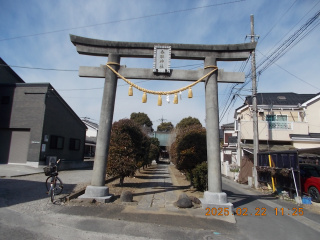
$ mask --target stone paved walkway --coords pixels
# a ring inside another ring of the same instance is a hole
[[[145,194],[139,202],[137,206],[137,210],[144,210],[157,211],[161,209],[164,209],[172,211],[178,211],[178,209],[172,205],[177,199],[178,196],[174,193],[175,188],[172,183],[172,182],[168,168],[169,165],[159,164],[155,170],[153,171],[153,175],[150,181],[149,185],[146,189],[144,193]]]

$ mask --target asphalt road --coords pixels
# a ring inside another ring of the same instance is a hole
[[[320,229],[320,216],[304,210],[303,216],[292,216],[293,211],[287,211],[298,207],[297,205],[259,194],[252,190],[223,178],[223,189],[228,195],[229,200],[234,204],[234,210],[242,216],[236,216],[237,224],[226,222],[216,219],[199,218],[187,215],[180,215],[160,214],[156,211],[144,212],[131,212],[125,211],[127,206],[118,204],[71,206],[67,205],[51,204],[48,197],[45,193],[44,174],[0,179],[0,233],[1,239],[101,239],[263,239],[319,239]],[[90,181],[92,171],[88,170],[84,171],[65,171],[60,173],[61,178],[67,187],[63,190],[70,193],[77,183]],[[274,208],[280,208],[284,207],[284,216],[279,209],[277,217]],[[160,172],[164,173],[163,178],[167,178],[166,171],[158,171],[157,176],[161,179]],[[266,215],[261,215],[264,210]],[[160,168],[166,168],[163,164]],[[258,209],[260,216],[257,217]]]
[[[300,213],[302,216],[299,215],[299,207],[304,207],[294,203],[288,202],[264,195],[260,194],[253,190],[248,188],[243,188],[229,180],[224,179],[223,190],[227,193],[229,201],[234,204],[234,210],[240,215],[236,215],[237,226],[244,235],[249,239],[259,239],[263,240],[278,239],[319,239],[320,229],[320,215],[312,213],[305,209],[301,209]],[[293,215],[297,207],[297,215]],[[282,212],[281,208],[283,208],[283,216]],[[275,208],[277,208],[277,215]]]

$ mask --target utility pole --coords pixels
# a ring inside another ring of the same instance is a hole
[[[252,64],[251,68],[252,72],[251,77],[252,75],[252,96],[253,116],[253,136],[254,156],[254,166],[253,171],[254,183],[254,187],[258,189],[258,177],[256,168],[258,160],[259,144],[258,129],[257,102],[256,96],[257,96],[256,74],[255,50],[254,49],[251,54]],[[254,27],[254,16],[252,15],[250,16],[251,28],[251,42],[255,42]]]
[[[162,123],[166,120],[168,119],[164,119],[162,115],[162,118],[157,120],[162,122],[160,123]]]

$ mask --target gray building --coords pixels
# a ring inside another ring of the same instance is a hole
[[[0,83],[26,83],[8,66],[7,65],[7,64],[0,56]]]
[[[0,67],[0,163],[26,164],[35,167],[44,164],[48,156],[53,156],[70,161],[83,161],[84,152],[85,136],[87,127],[49,83],[23,83],[23,81],[10,67]]]

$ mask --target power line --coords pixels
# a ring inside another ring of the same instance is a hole
[[[279,65],[275,63],[274,64],[280,68],[285,71],[289,74],[301,81],[313,87],[318,90],[320,90],[320,89],[316,87],[304,80],[296,76],[285,69]],[[266,57],[263,53],[258,50],[256,51],[258,51],[263,55]]]
[[[192,66],[200,66],[204,64],[202,63],[198,63],[200,64],[193,64],[181,66],[172,67],[171,65],[171,68],[178,68]]]
[[[270,54],[268,53],[278,45],[276,44],[279,44],[281,40],[289,34],[292,30],[293,29],[303,20],[303,17],[304,19],[306,15],[310,13],[309,12],[313,10],[316,6],[316,4],[317,6],[320,2],[319,0],[315,5],[311,7],[309,11],[293,26],[278,42],[269,50],[267,54]]]
[[[293,3],[282,16],[276,23],[267,33],[259,42],[260,43],[263,41],[274,28],[281,20],[288,12],[293,6],[297,1],[298,0],[295,0]]]
[[[237,95],[233,95],[233,97],[230,102],[228,106],[221,117],[219,121],[219,124],[221,122],[228,109],[232,103],[235,99],[235,96]]]
[[[263,60],[257,64],[257,71],[259,68],[258,74],[261,74],[274,63],[278,60],[293,47],[297,44],[309,34],[320,24],[320,20],[318,19],[320,15],[320,11],[318,11],[317,13],[304,24],[292,35],[286,40],[275,50],[267,57]],[[248,73],[246,77],[250,77],[252,73]],[[245,82],[244,87],[246,84]]]
[[[58,71],[77,71],[77,72],[80,70],[66,69],[60,69],[48,68],[34,67],[30,67],[22,66],[12,65],[0,64],[0,67],[12,67],[19,68],[32,69],[41,70]],[[191,66],[197,66],[195,67],[190,69],[192,69],[197,68],[202,65],[204,64],[202,63],[198,64],[194,64],[181,66],[171,67],[172,68],[179,68]]]
[[[158,16],[167,15],[175,13],[184,12],[200,9],[218,6],[230,4],[240,2],[246,1],[244,0],[237,0],[239,1],[235,1],[223,3],[214,4],[203,6],[186,9],[178,10],[173,11],[169,12],[162,13],[149,15],[139,17],[135,17],[126,19],[113,21],[102,23],[89,25],[71,28],[58,30],[40,33],[32,34],[21,36],[13,37],[4,39],[0,39],[0,41],[3,41],[15,39],[28,37],[41,35],[55,33],[60,32],[73,30],[78,29],[91,27],[110,24],[116,23],[123,22],[140,19],[149,18]]]
[[[98,89],[102,89],[105,87],[96,87],[98,88],[93,88],[77,89],[57,89],[55,90],[64,91],[70,91],[85,90],[93,90]],[[117,85],[117,87],[124,86],[130,86],[127,84],[120,84],[122,85]],[[135,82],[138,83],[145,82],[149,80],[142,80],[144,81]]]
[[[268,59],[271,57],[265,57],[268,58],[261,63],[260,63],[259,67],[263,66],[262,67],[262,71],[259,71],[259,76],[260,76],[262,72],[268,67],[274,63],[294,46],[298,43],[311,32],[320,24],[316,19],[317,19],[319,14],[317,12],[316,15],[312,18],[297,31],[296,31],[294,35],[299,33],[298,37],[294,38],[290,37],[289,40],[286,41],[275,51],[271,54],[277,54],[278,58],[276,59]],[[221,105],[225,105],[221,113],[220,121],[221,121],[230,106],[234,100],[234,96],[231,100],[228,106],[227,105],[231,96],[232,96],[235,85],[233,85],[233,87],[229,92],[228,97],[226,97],[226,101]],[[248,85],[251,81],[250,76],[251,78],[251,71],[250,71],[246,74],[245,79],[246,79],[245,83],[240,87],[240,89],[235,92],[235,94],[240,93],[244,87]],[[316,87],[299,78],[286,70],[278,65],[277,66],[281,68],[282,68],[282,69],[298,79],[317,89]],[[283,46],[290,40],[291,42],[284,49],[281,53],[277,52],[281,50],[281,46]],[[245,62],[242,62],[239,71],[243,71],[246,67],[246,66]],[[267,60],[270,60],[268,65],[263,65]],[[313,26],[308,29],[307,28],[314,22]],[[290,8],[287,11],[294,5],[292,4]],[[296,43],[294,41],[297,39]],[[314,6],[315,7],[319,2]],[[311,10],[307,13],[308,14]]]
[[[319,11],[303,25],[290,37],[282,44],[272,53],[264,60],[259,64],[257,68],[262,68],[259,72],[260,74],[264,71],[275,62],[278,60],[293,47],[298,43],[317,27],[319,25],[318,21],[319,22],[318,18],[320,15],[320,11]],[[311,25],[314,24],[313,26]]]
[[[228,103],[231,96],[232,96],[234,88],[239,84],[233,84],[229,91],[228,96],[226,96],[224,101],[223,102],[219,107],[219,109],[223,108],[223,110],[221,112],[220,116],[222,115],[224,116],[226,112],[233,100],[232,99],[228,107],[227,106]],[[251,57],[251,54],[250,57],[245,61],[243,61],[239,69],[239,72],[243,72],[247,65]],[[241,87],[239,88],[241,89],[249,83],[247,82]],[[239,90],[235,92],[237,93],[241,91],[242,90]],[[220,117],[220,121],[221,121],[223,117]],[[246,79],[248,78],[247,76]]]
[[[48,68],[32,67],[19,66],[13,65],[0,64],[0,67],[12,67],[21,68],[32,69],[43,70],[58,71],[77,71],[78,73],[78,70],[66,69],[58,69]]]

